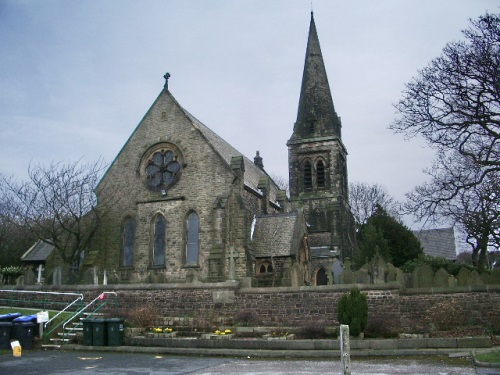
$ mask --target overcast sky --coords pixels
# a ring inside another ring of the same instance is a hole
[[[0,0],[0,173],[24,179],[30,163],[48,164],[52,161],[94,161],[101,157],[109,163],[113,160],[162,89],[166,71],[171,74],[169,89],[183,107],[251,160],[259,149],[268,173],[288,178],[287,141],[291,136],[296,115],[307,40],[311,6],[310,0],[200,1],[188,0],[138,1]],[[461,31],[469,25],[469,18],[475,19],[486,11],[498,13],[499,0],[366,0],[350,1],[314,0],[312,4],[319,37],[336,111],[342,119],[343,142],[348,150],[349,181],[383,184],[395,198],[402,200],[405,193],[426,179],[421,170],[430,165],[434,153],[420,140],[407,141],[387,128],[395,116],[393,105],[400,97],[405,84],[432,59],[438,56],[447,42],[462,39]]]

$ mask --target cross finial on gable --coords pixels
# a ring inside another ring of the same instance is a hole
[[[167,90],[168,92],[168,81],[171,75],[167,72],[163,77],[165,80],[164,88],[166,92]]]

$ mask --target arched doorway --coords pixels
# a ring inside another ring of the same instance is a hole
[[[316,285],[328,285],[328,278],[326,272],[324,268],[321,268],[317,271],[316,276]]]

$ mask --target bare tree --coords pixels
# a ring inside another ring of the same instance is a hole
[[[466,189],[456,190],[456,185],[453,181],[455,177],[466,174],[472,180],[478,179],[483,170],[471,160],[462,156],[458,152],[449,154],[440,153],[433,167],[425,171],[432,179],[428,182],[416,187],[414,191],[408,194],[404,207],[419,220],[427,219],[434,223],[445,221],[458,225],[459,229],[465,234],[466,242],[472,247],[472,262],[481,272],[485,267],[488,249],[498,249],[500,244],[500,173],[491,172],[480,179],[482,180]]]
[[[441,179],[446,188],[446,195],[440,194],[435,200],[453,199],[460,191],[481,183],[488,175],[500,172],[500,16],[495,14],[486,14],[475,21],[471,20],[471,26],[462,32],[466,41],[451,42],[446,45],[441,56],[431,61],[429,65],[420,71],[418,76],[406,85],[402,98],[395,106],[400,115],[391,126],[394,131],[402,133],[409,137],[417,135],[423,136],[430,146],[438,150],[442,161],[449,152],[458,153],[461,160],[468,159],[467,165],[475,165],[475,173],[471,174],[468,170],[456,168],[449,180]]]
[[[390,196],[386,188],[379,184],[369,184],[365,182],[349,183],[349,201],[356,225],[358,227],[366,223],[367,219],[375,213],[377,206],[381,206],[388,214],[396,218],[399,218],[399,203],[394,198]]]
[[[289,193],[289,183],[287,179],[279,175],[271,173],[269,175],[279,189],[284,190],[288,193],[287,194]]]
[[[40,240],[52,244],[63,262],[74,271],[78,272],[78,265],[82,255],[89,246],[91,240],[98,227],[102,217],[106,212],[106,207],[113,202],[99,202],[99,210],[97,206],[97,199],[94,191],[106,167],[101,159],[94,163],[84,164],[78,162],[65,164],[53,163],[49,167],[35,166],[30,166],[28,171],[29,181],[19,183],[12,178],[6,178],[0,175],[2,192],[0,204],[11,219],[16,220],[31,231]]]

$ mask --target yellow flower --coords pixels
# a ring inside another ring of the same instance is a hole
[[[231,330],[230,329],[226,329],[224,332],[227,334],[230,334],[231,332]]]
[[[215,333],[217,335],[221,334],[221,331],[220,330],[216,330]]]

